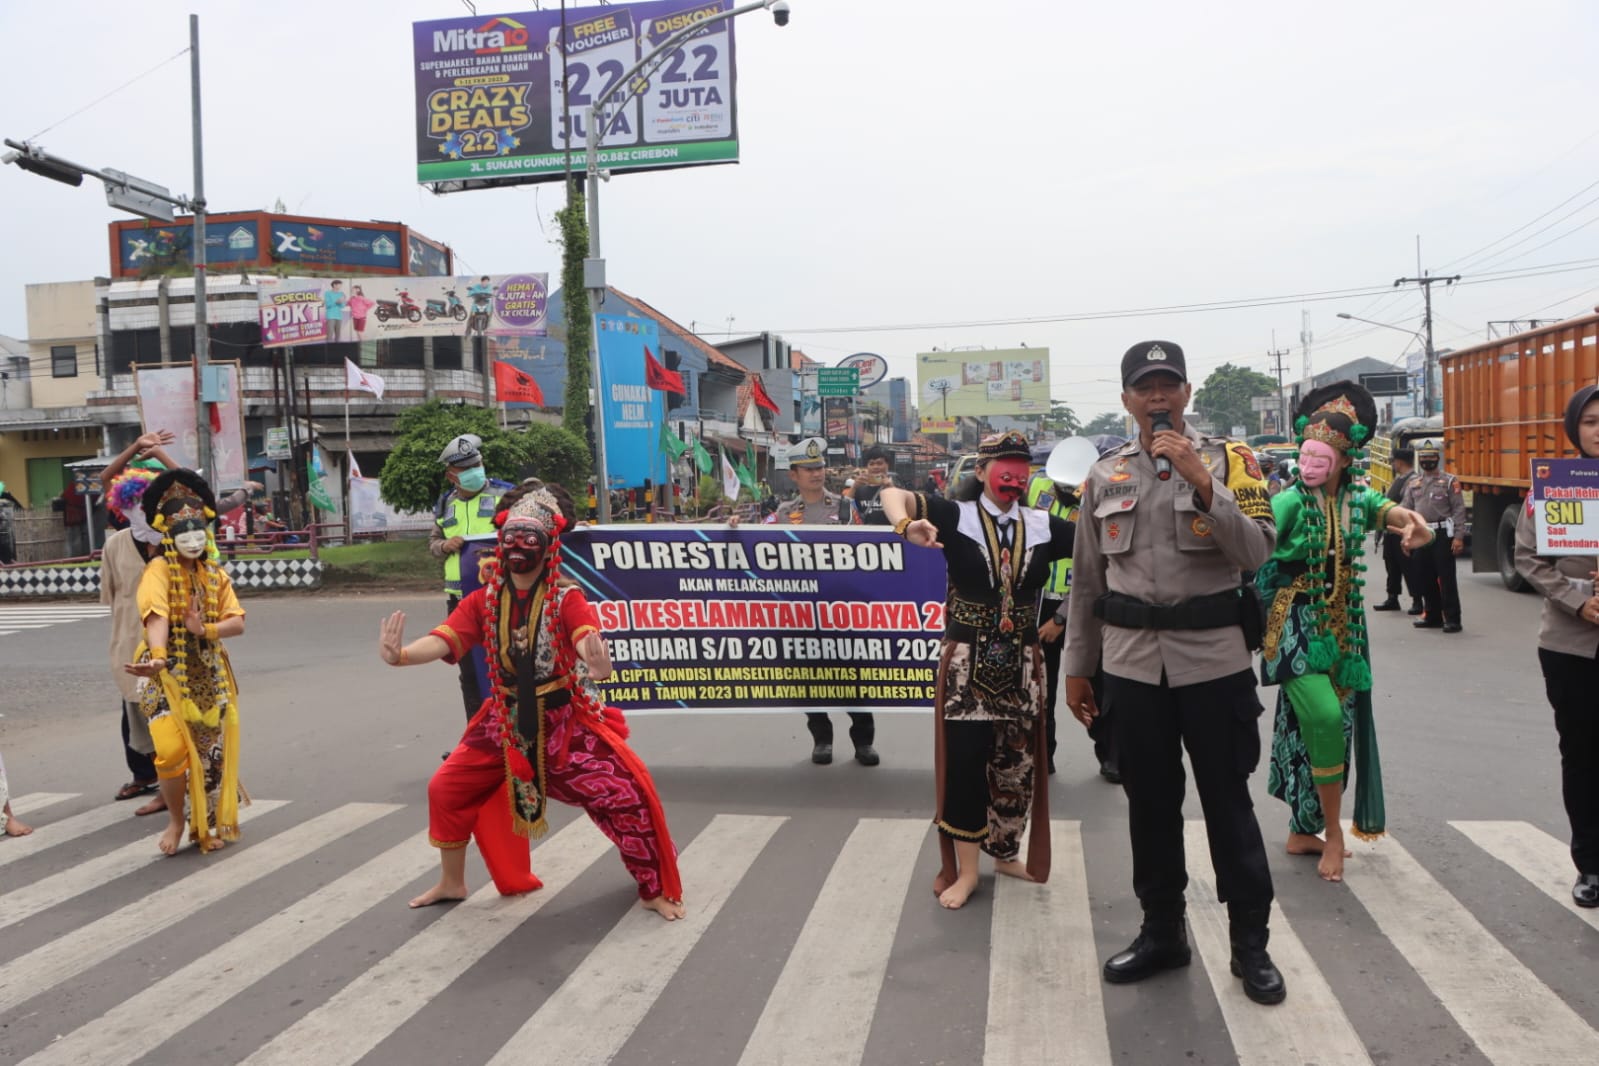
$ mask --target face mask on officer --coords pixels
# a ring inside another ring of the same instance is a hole
[[[194,560],[199,558],[206,552],[208,544],[207,534],[203,528],[197,528],[175,533],[173,539],[174,545],[178,553],[185,559]]]
[[[458,486],[468,492],[478,492],[484,488],[487,480],[484,468],[480,465],[469,468],[456,470],[455,478]]]
[[[1419,458],[1419,465],[1425,471],[1432,472],[1437,470],[1439,466],[1439,457],[1435,455],[1424,455]]]
[[[1306,485],[1313,488],[1319,487],[1328,482],[1336,466],[1338,453],[1332,446],[1319,440],[1310,439],[1302,444],[1299,453],[1300,480]]]

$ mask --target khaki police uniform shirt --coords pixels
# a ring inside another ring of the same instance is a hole
[[[781,502],[773,516],[773,524],[814,525],[825,525],[840,524],[840,517],[844,498],[837,494],[824,490],[821,501],[807,504],[800,495],[796,495]]]
[[[1239,626],[1191,630],[1126,628],[1107,624],[1093,614],[1094,604],[1107,589],[1162,606],[1241,587],[1242,571],[1258,569],[1272,554],[1276,536],[1268,492],[1252,450],[1242,443],[1201,435],[1186,425],[1183,434],[1194,443],[1212,475],[1213,497],[1209,511],[1201,510],[1195,489],[1176,471],[1163,483],[1156,476],[1153,460],[1136,439],[1093,466],[1084,484],[1078,520],[1064,670],[1068,676],[1093,676],[1103,648],[1103,668],[1109,674],[1152,685],[1165,681],[1173,687],[1200,683],[1251,669],[1252,659]]]
[[[1538,647],[1591,660],[1599,653],[1599,627],[1580,617],[1580,611],[1593,591],[1592,573],[1599,569],[1599,556],[1543,556],[1537,554],[1536,523],[1524,505],[1518,520],[1514,553],[1516,569],[1544,596],[1538,642]]]
[[[1429,473],[1418,467],[1412,473],[1412,478],[1405,488],[1403,506],[1418,512],[1430,526],[1452,521],[1450,537],[1464,536],[1467,520],[1461,485],[1456,477],[1441,470]]]

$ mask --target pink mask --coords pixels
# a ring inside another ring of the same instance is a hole
[[[1024,459],[994,459],[988,463],[985,473],[985,481],[992,498],[1007,506],[1021,498],[1025,491],[1030,475],[1030,464]]]
[[[1301,446],[1298,456],[1300,479],[1305,485],[1312,487],[1320,487],[1328,481],[1336,465],[1338,453],[1332,446],[1324,442],[1312,439],[1304,442]]]

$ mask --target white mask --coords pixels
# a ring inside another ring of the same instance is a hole
[[[177,534],[173,538],[176,549],[184,558],[192,560],[200,558],[206,552],[208,545],[208,538],[205,530],[194,530]]]

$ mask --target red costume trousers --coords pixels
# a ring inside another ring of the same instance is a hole
[[[589,729],[572,729],[569,735],[550,739],[564,743],[564,760],[558,748],[546,762],[547,798],[583,809],[597,826],[617,847],[644,900],[663,894],[663,870],[676,882],[675,854],[664,824],[656,816],[659,806],[651,783],[636,756],[623,757],[603,738]],[[527,841],[510,833],[511,820],[504,759],[499,750],[484,750],[461,743],[437,769],[429,783],[430,841],[439,848],[461,848],[475,835],[499,890],[506,895],[541,887],[531,870]]]

